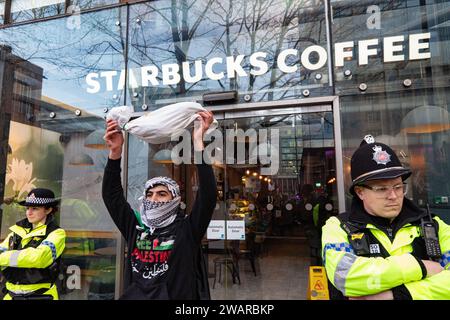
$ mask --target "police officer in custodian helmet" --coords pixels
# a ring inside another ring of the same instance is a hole
[[[407,189],[406,179],[411,175],[411,171],[403,166],[394,151],[388,146],[382,143],[375,142],[372,136],[367,135],[351,158],[351,172],[352,184],[349,190],[353,197],[350,210],[328,219],[322,230],[322,247],[323,259],[328,278],[331,283],[330,292],[331,299],[398,300],[421,300],[450,299],[450,226],[442,221],[438,216],[431,215],[417,206],[405,196]],[[431,244],[427,251],[426,243]]]

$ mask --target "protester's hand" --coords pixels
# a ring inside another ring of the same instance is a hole
[[[202,150],[204,149],[203,138],[204,134],[208,129],[213,121],[213,113],[209,111],[201,111],[197,113],[199,115],[198,119],[194,122],[193,139],[194,143],[194,150]]]
[[[111,119],[107,120],[107,126],[106,131],[104,137],[103,137],[110,151],[109,154],[109,159],[116,160],[121,158],[122,150],[123,145],[124,141],[123,135],[121,131],[117,129],[118,125],[117,121]]]
[[[207,131],[209,128],[214,119],[213,114],[211,111],[206,110],[204,111],[199,112],[196,114],[199,114],[202,119],[203,123],[203,133]]]
[[[391,290],[387,290],[379,293],[370,295],[354,297],[349,297],[349,300],[393,300],[393,294]]]
[[[437,262],[429,260],[422,260],[426,268],[427,272],[427,277],[429,277],[441,272],[442,271],[445,269]]]

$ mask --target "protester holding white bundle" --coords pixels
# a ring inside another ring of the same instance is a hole
[[[107,120],[113,120],[117,121],[120,128],[149,143],[154,144],[159,144],[171,141],[171,136],[179,136],[187,128],[193,125],[194,121],[199,118],[199,112],[206,112],[207,110],[197,102],[181,102],[172,104],[147,113],[140,117],[130,121],[133,110],[128,106],[115,107],[108,113]],[[206,133],[207,134],[217,128],[218,124],[217,120],[213,119]]]

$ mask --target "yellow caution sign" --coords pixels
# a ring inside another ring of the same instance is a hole
[[[309,271],[309,276],[307,296],[307,300],[329,300],[329,295],[327,278],[325,268],[322,266],[310,266]]]

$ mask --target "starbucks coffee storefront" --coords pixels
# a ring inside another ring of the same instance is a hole
[[[427,205],[445,221],[450,222],[450,204],[449,35],[450,4],[446,2],[383,1],[226,1],[204,0],[156,1],[42,1],[0,0],[0,160],[1,240],[7,235],[9,226],[24,216],[24,209],[17,204],[32,186],[51,188],[61,200],[59,223],[67,232],[66,250],[63,255],[66,271],[60,282],[62,299],[117,299],[123,289],[123,273],[126,245],[108,214],[101,198],[101,185],[108,152],[103,140],[106,114],[115,106],[126,105],[133,109],[135,117],[176,102],[197,101],[213,112],[218,122],[214,168],[218,192],[213,219],[202,242],[208,266],[212,299],[306,299],[308,266],[321,264],[320,237],[317,231],[325,219],[349,208],[350,157],[365,135],[370,134],[396,151],[403,164],[412,170],[407,196],[421,206]],[[176,143],[152,145],[127,134],[125,151],[122,158],[123,180],[128,201],[136,209],[145,181],[157,175],[171,176],[180,184],[184,211],[189,213],[199,186],[194,164],[175,164],[169,153]]]

